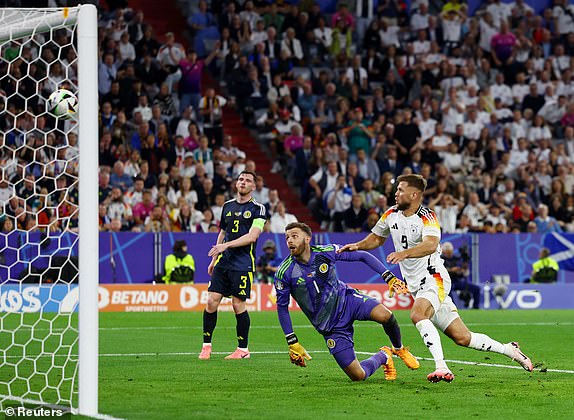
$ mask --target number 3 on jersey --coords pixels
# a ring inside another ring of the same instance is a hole
[[[403,248],[406,249],[408,248],[408,244],[407,237],[406,235],[402,235],[401,238],[401,243]]]
[[[233,226],[232,231],[233,233],[237,233],[239,230],[239,220],[235,219],[237,220],[233,220]]]

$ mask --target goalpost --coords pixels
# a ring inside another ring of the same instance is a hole
[[[0,410],[16,403],[68,408],[73,412],[93,416],[98,414],[98,136],[98,77],[97,10],[92,4],[77,7],[54,9],[0,9],[0,121],[4,126],[0,135],[0,208],[2,231],[0,235]],[[50,93],[63,85],[79,97],[79,113],[73,120],[60,121],[47,114],[44,103]]]

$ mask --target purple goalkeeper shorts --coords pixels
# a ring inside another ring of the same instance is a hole
[[[354,331],[353,322],[358,321],[371,320],[370,315],[373,309],[380,303],[373,298],[363,294],[352,288],[348,288],[345,297],[345,303],[343,312],[339,320],[332,330],[324,336],[327,346],[341,368],[345,368],[356,358],[354,350],[354,343],[353,339]]]

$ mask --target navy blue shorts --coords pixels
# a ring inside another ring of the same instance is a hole
[[[358,321],[371,320],[370,314],[374,308],[380,304],[378,301],[354,289],[349,288],[347,291],[345,304],[342,316],[339,321],[329,333],[324,334],[324,338],[331,354],[332,354],[342,368],[347,367],[355,358],[353,337],[354,335],[354,321]],[[351,350],[351,352],[347,351],[343,354],[338,354],[346,350]]]
[[[208,288],[208,291],[219,293],[226,297],[234,296],[244,301],[249,299],[253,280],[253,272],[228,271],[217,264],[214,268]]]

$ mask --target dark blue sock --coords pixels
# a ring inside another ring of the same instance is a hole
[[[236,328],[238,343],[238,347],[243,348],[248,348],[248,337],[250,325],[250,318],[248,313],[249,312],[245,311],[239,314],[236,314]]]
[[[385,352],[380,351],[369,358],[360,362],[362,367],[365,372],[365,376],[364,381],[370,376],[383,364],[387,362],[387,356]]]
[[[216,326],[218,312],[209,313],[204,309],[203,318],[203,343],[212,343],[212,338],[213,332]]]
[[[399,325],[393,313],[390,318],[385,322],[382,325],[392,344],[395,349],[401,349],[402,345],[401,333]]]

